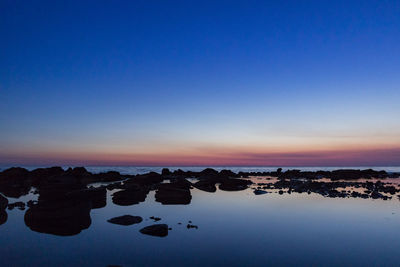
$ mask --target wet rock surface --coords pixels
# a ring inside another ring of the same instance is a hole
[[[122,225],[126,226],[140,223],[143,221],[142,217],[138,216],[126,215],[122,215],[124,216],[115,217],[111,219],[108,220],[109,223],[115,224]]]

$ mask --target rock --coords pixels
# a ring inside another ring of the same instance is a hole
[[[133,186],[130,188],[120,191],[117,192],[113,194],[112,199],[113,203],[122,206],[126,206],[138,204],[141,202],[144,202],[149,192],[149,189],[145,187],[141,187],[137,185],[138,186]]]
[[[1,195],[0,196],[0,211],[4,211],[7,207],[8,203],[8,199],[4,197]]]
[[[143,228],[139,231],[143,234],[154,236],[163,237],[164,237],[168,235],[168,225],[166,224],[155,224]]]
[[[198,226],[189,224],[187,224],[187,229],[192,229],[190,228],[198,229]]]
[[[126,226],[140,223],[143,220],[142,217],[138,216],[124,215],[123,216],[115,217],[111,219],[108,220],[108,222],[115,224],[122,225]]]
[[[63,236],[69,236],[78,234],[84,229],[90,228],[91,220],[90,216],[91,204],[90,200],[82,201],[62,200],[64,201],[56,201],[52,202],[48,201],[40,201],[36,204],[30,207],[26,212],[24,217],[25,223],[30,229],[37,232]]]
[[[8,216],[7,212],[3,210],[0,210],[0,225],[1,225],[7,222]]]
[[[169,183],[161,184],[159,185],[155,195],[156,201],[166,205],[177,204],[189,204],[191,201],[192,195],[191,197],[190,188],[191,184],[186,180],[181,180],[173,183]]]
[[[25,179],[29,177],[30,174],[28,170],[24,168],[17,167],[13,167],[8,169],[7,169],[0,173],[0,181],[16,179],[21,179],[21,178]]]
[[[96,188],[90,188],[79,190],[77,190],[66,193],[66,197],[71,198],[77,200],[77,199],[86,200],[90,200],[92,203],[92,209],[96,209],[105,207],[107,202],[107,191],[105,187],[100,187]]]
[[[29,193],[32,185],[32,180],[29,171],[23,168],[13,168],[15,167],[4,170],[4,171],[0,173],[0,193],[7,197],[18,198]]]
[[[66,172],[60,167],[51,167],[49,168],[39,168],[32,171],[31,172],[31,176],[35,178],[40,179],[50,178],[56,176],[60,176],[64,174]]]
[[[8,209],[11,210],[15,208],[16,207],[21,210],[24,210],[25,208],[25,203],[20,201],[18,202],[8,204]]]
[[[156,222],[162,219],[158,217],[151,216],[150,219],[154,220]]]
[[[209,177],[218,176],[219,173],[217,173],[219,172],[211,168],[207,168],[205,169],[199,173],[200,176],[204,176]]]
[[[92,173],[89,172],[85,169],[87,168],[81,167],[76,167],[72,169],[70,168],[66,171],[69,175],[77,177],[92,176]]]
[[[219,176],[222,177],[226,178],[237,177],[237,174],[236,174],[230,170],[222,170],[219,172]]]
[[[243,190],[248,188],[248,185],[252,183],[252,182],[248,180],[238,179],[224,179],[219,186],[220,191],[221,190],[228,191],[238,191]]]
[[[201,180],[193,184],[194,187],[200,190],[213,193],[214,192],[216,192],[216,185],[215,187],[216,181],[212,180]]]
[[[107,171],[109,172],[95,174],[93,175],[93,179],[97,182],[112,182],[116,181],[123,180],[123,176],[118,172],[114,171]]]
[[[162,173],[162,176],[168,176],[172,174],[168,168],[163,168],[162,171],[161,175]]]
[[[254,190],[253,193],[256,195],[260,195],[268,193],[267,192],[267,191],[256,189],[258,190]]]

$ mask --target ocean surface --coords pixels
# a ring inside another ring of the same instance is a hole
[[[155,201],[155,191],[150,191],[144,202],[129,206],[120,206],[113,203],[112,196],[117,190],[107,190],[107,206],[90,210],[91,225],[76,235],[64,236],[37,232],[28,228],[23,218],[27,210],[14,209],[8,210],[6,222],[0,225],[0,248],[1,266],[106,266],[110,265],[131,266],[399,266],[400,258],[400,202],[397,196],[388,200],[352,198],[331,198],[312,193],[302,193],[280,194],[274,190],[262,195],[254,195],[254,186],[245,190],[232,192],[218,190],[213,193],[202,191],[195,188],[191,190],[192,198],[189,205],[164,205]],[[166,223],[171,229],[166,237],[147,236],[138,231],[142,228],[155,223],[150,216],[162,218],[158,223]],[[114,170],[127,174],[145,173],[151,171],[161,172],[162,167],[87,167],[88,171],[99,172]],[[140,216],[144,219],[141,223],[128,226],[115,225],[106,221],[111,218],[126,214]],[[214,169],[230,169],[234,171],[265,171],[276,170],[276,167],[261,168],[257,167],[222,167]],[[38,198],[32,193],[17,199],[8,197],[9,202],[26,201]],[[377,170],[400,171],[400,167],[386,167],[382,168],[370,167]],[[180,167],[184,170],[201,170],[205,167]],[[295,169],[309,170],[324,169],[329,170],[338,168],[297,168]],[[187,228],[188,223],[199,228]],[[269,182],[262,177],[260,182]]]
[[[164,167],[149,167],[127,166],[84,166],[87,170],[93,173],[97,173],[109,171],[117,171],[123,174],[129,174],[134,175],[147,173],[151,171],[161,173],[161,171]],[[400,172],[400,166],[361,166],[339,167],[300,167],[296,166],[292,167],[281,167],[283,171],[294,169],[305,171],[314,171],[323,170],[330,171],[340,169],[365,169],[384,170],[388,172]],[[244,172],[262,172],[275,171],[281,166],[263,167],[246,167],[224,166],[219,166],[215,167],[210,167],[219,171],[224,169],[231,170],[236,173],[241,171]],[[199,166],[193,167],[183,166],[181,167],[177,166],[167,167],[172,171],[179,169],[186,171],[200,171],[208,167],[206,166]],[[50,166],[19,166],[31,170],[42,167],[52,167]],[[14,166],[8,165],[6,166],[0,166],[0,171],[1,171]],[[71,166],[61,166],[65,169]]]

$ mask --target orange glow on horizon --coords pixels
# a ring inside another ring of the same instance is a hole
[[[51,151],[29,152],[14,154],[0,154],[0,159],[6,164],[28,164],[83,165],[118,165],[125,166],[129,165],[144,166],[357,166],[378,165],[395,166],[400,165],[400,147],[390,148],[382,147],[384,148],[353,149],[355,148],[343,149],[329,149],[297,150],[288,151],[261,149],[246,150],[237,148],[238,149],[203,148],[188,150],[181,150],[159,153],[117,153],[96,151],[96,152]]]

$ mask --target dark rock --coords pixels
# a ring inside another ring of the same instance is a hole
[[[89,176],[93,175],[85,169],[87,168],[81,167],[76,167],[72,169],[70,168],[66,171],[69,175],[77,177],[82,177]]]
[[[115,217],[111,219],[108,220],[108,222],[115,224],[122,225],[126,226],[140,223],[143,220],[142,217],[138,216],[124,215],[123,216]]]
[[[131,185],[131,187],[127,189],[120,191],[117,192],[113,194],[112,199],[113,203],[122,206],[126,206],[138,204],[141,202],[144,202],[149,192],[149,189],[145,187],[142,187],[138,185]]]
[[[186,180],[180,180],[178,181],[173,183],[169,183],[161,184],[159,185],[157,190],[155,196],[157,202],[161,202],[163,204],[189,204],[191,201],[192,196],[191,195],[190,191],[191,183]]]
[[[107,203],[107,191],[105,187],[101,187],[97,188],[90,188],[79,190],[77,190],[66,193],[66,197],[74,199],[86,200],[90,200],[92,203],[92,209],[96,209],[105,207]]]
[[[228,191],[237,191],[244,190],[248,188],[248,185],[252,184],[252,182],[248,180],[238,179],[224,179],[219,186],[220,191],[221,190]]]
[[[36,204],[32,206],[26,211],[24,219],[26,224],[31,230],[42,233],[64,236],[76,235],[84,229],[90,228],[91,220],[90,215],[91,205],[91,201],[77,201],[65,200],[63,201],[57,201],[53,202],[45,201],[40,201]]]
[[[93,180],[96,182],[112,182],[122,180],[124,179],[123,176],[121,176],[119,172],[113,171],[107,171],[109,172],[94,174],[93,176]]]
[[[16,179],[24,179],[29,178],[30,173],[29,172],[27,169],[18,167],[13,167],[8,169],[7,169],[0,173],[0,181]]]
[[[267,191],[256,189],[258,190],[254,190],[253,193],[256,195],[260,195],[268,193],[267,192]]]
[[[187,224],[187,228],[189,229],[194,228],[194,229],[198,229],[198,226],[195,225]]]
[[[143,228],[139,231],[143,234],[154,236],[163,237],[164,237],[168,235],[168,225],[166,224],[155,224]]]
[[[25,203],[20,201],[18,202],[8,204],[8,209],[11,210],[15,208],[16,207],[21,210],[25,210]]]
[[[220,177],[229,178],[233,177],[237,177],[237,174],[236,174],[230,170],[221,170],[219,174]]]
[[[163,168],[162,171],[161,175],[162,173],[162,176],[168,176],[172,174],[168,168]]]
[[[201,180],[193,184],[194,187],[200,190],[213,193],[214,192],[216,192],[216,181],[214,180],[210,180],[206,179],[208,180]]]
[[[205,176],[209,177],[218,176],[219,173],[217,173],[219,172],[211,168],[207,168],[205,169],[198,174],[201,176]]]
[[[8,199],[4,197],[1,195],[0,196],[0,211],[4,211],[7,207],[8,203]]]
[[[0,210],[0,225],[1,225],[7,222],[8,216],[7,212],[3,210]]]
[[[149,218],[153,220],[156,222],[161,220],[161,218],[152,216]]]
[[[0,193],[3,193],[7,197],[18,198],[29,193],[32,185],[32,181],[29,171],[23,168],[18,168],[20,167],[14,168],[15,167],[4,170],[4,171],[0,173]]]
[[[66,172],[60,167],[51,167],[49,168],[40,168],[36,169],[31,172],[31,176],[35,178],[42,179],[49,178],[55,176],[60,176],[64,174]]]

